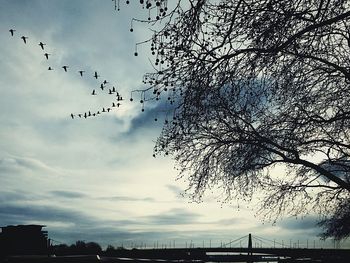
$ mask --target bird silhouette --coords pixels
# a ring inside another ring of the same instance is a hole
[[[107,111],[110,112],[111,108],[107,108]]]
[[[8,31],[12,34],[10,35],[13,36],[15,31],[17,30],[11,29]]]
[[[62,66],[62,68],[63,68],[66,73],[67,71],[68,66]]]
[[[46,53],[44,55],[48,61],[48,58],[50,54]]]
[[[48,70],[52,70],[54,69],[50,66],[49,65]]]
[[[87,118],[87,113],[85,111],[84,116],[84,118]]]
[[[95,70],[95,73],[93,77],[95,77],[97,80],[99,76]]]
[[[22,36],[21,38],[24,42],[26,44],[27,43],[26,39],[29,37]]]
[[[45,44],[41,42],[40,41],[39,45],[43,51],[44,49],[44,45],[47,45]]]
[[[121,104],[119,103],[115,104],[118,106],[116,107],[120,107]]]
[[[104,87],[102,82],[100,86],[101,90],[104,90]]]
[[[95,89],[93,90],[91,95],[96,95]]]
[[[71,113],[71,118],[74,119],[74,115],[75,114]]]
[[[105,108],[103,108],[102,112],[106,112]]]
[[[105,85],[110,82],[107,82],[109,81],[104,80],[103,83]]]
[[[114,86],[113,85],[112,92],[116,92],[116,90]]]
[[[109,90],[109,94],[112,94],[112,90],[110,88]]]
[[[78,114],[79,118],[83,117],[82,116],[82,114]]]
[[[80,77],[83,77],[83,73],[86,72],[82,70],[80,72],[79,70],[79,74],[82,76]]]
[[[115,103],[113,101],[112,106],[112,107],[116,107]]]

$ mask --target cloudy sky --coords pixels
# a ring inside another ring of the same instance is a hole
[[[1,226],[32,223],[46,225],[51,238],[60,242],[72,243],[76,240],[96,241],[105,246],[109,244],[129,246],[144,243],[151,246],[155,243],[182,246],[188,245],[192,241],[196,246],[225,243],[250,233],[286,244],[299,242],[327,246],[315,236],[321,231],[315,227],[315,217],[309,217],[304,219],[286,218],[274,225],[255,216],[254,207],[243,204],[220,204],[220,193],[209,196],[199,205],[180,195],[186,187],[186,181],[176,179],[177,173],[171,158],[152,158],[154,140],[160,132],[160,125],[153,121],[157,111],[147,104],[145,112],[141,112],[140,104],[129,101],[131,91],[142,87],[142,74],[153,70],[148,61],[148,46],[138,46],[139,56],[134,57],[135,43],[147,39],[150,33],[147,25],[134,25],[134,33],[129,32],[131,17],[148,17],[146,13],[135,3],[127,6],[121,0],[121,11],[116,13],[112,0],[0,0],[0,126],[0,222]],[[107,88],[115,86],[124,99],[120,107],[98,117],[80,118],[76,114],[87,112],[95,112],[116,102],[115,96],[101,91],[99,87],[103,79],[108,81]],[[95,71],[100,75],[99,79],[92,78]],[[67,73],[61,67],[65,65],[69,66]],[[84,70],[83,78],[79,75],[78,70]],[[14,36],[10,34],[9,29],[15,29]],[[39,42],[46,43],[42,51]],[[90,95],[94,88],[98,96]],[[75,114],[75,119],[71,120],[70,113]],[[44,53],[50,54],[47,61]],[[26,35],[27,45],[22,39]]]

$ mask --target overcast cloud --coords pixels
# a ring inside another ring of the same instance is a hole
[[[138,102],[129,103],[130,91],[140,88],[143,73],[153,70],[148,62],[146,45],[139,48],[139,57],[133,57],[136,42],[146,39],[150,31],[145,26],[135,25],[134,33],[129,32],[131,16],[145,16],[136,3],[128,7],[123,5],[121,12],[115,12],[111,0],[1,0],[0,17],[0,94],[0,221],[2,225],[38,223],[46,225],[50,237],[57,241],[71,243],[78,239],[116,245],[126,245],[148,243],[152,247],[156,242],[168,244],[175,240],[177,245],[185,245],[192,241],[200,245],[211,241],[217,245],[251,233],[272,239],[319,240],[316,236],[319,231],[314,225],[316,218],[304,220],[285,220],[272,227],[272,223],[265,224],[248,209],[222,205],[212,198],[205,199],[205,203],[195,204],[181,195],[187,184],[177,179],[172,158],[152,158],[154,141],[159,133],[161,122],[153,122],[162,107],[147,106],[143,113]],[[101,92],[99,86],[103,79],[108,80],[110,87],[115,86],[124,99],[121,106],[110,113],[87,119],[78,118],[77,114],[109,107],[115,98]],[[96,70],[102,76],[97,80],[92,76]],[[38,45],[40,41],[46,44],[44,52]],[[27,45],[22,42],[21,36],[28,36]],[[16,30],[12,38],[9,31],[10,27]],[[98,92],[98,96],[90,96],[93,89]],[[79,75],[78,70],[85,70],[83,78]],[[50,54],[48,61],[44,56],[45,51]],[[65,65],[69,66],[67,73],[61,67]],[[76,115],[73,121],[70,116],[71,112]],[[50,65],[52,71],[47,70]]]

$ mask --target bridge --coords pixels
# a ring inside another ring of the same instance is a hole
[[[113,262],[117,257],[119,261],[127,260],[131,260],[135,262],[151,260],[153,262],[160,260],[168,262],[172,261],[191,262],[287,262],[301,262],[348,263],[350,258],[350,249],[340,249],[336,248],[332,249],[308,248],[289,247],[274,240],[270,240],[249,234],[245,236],[221,245],[220,247],[206,247],[196,248],[192,246],[188,248],[136,249],[125,249],[115,250],[115,252],[100,259],[106,262]],[[242,247],[242,241],[249,240],[247,246]],[[253,248],[253,243],[261,245]],[[265,247],[261,246],[265,243]],[[271,245],[268,246],[268,241]]]

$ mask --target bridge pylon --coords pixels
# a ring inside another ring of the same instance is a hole
[[[251,233],[249,233],[248,238],[248,255],[252,255],[252,237]]]

